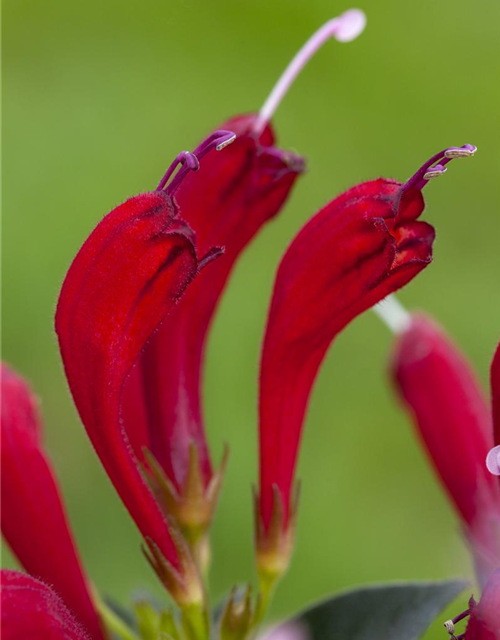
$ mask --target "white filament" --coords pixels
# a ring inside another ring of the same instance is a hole
[[[284,96],[300,72],[309,60],[324,43],[332,37],[341,42],[348,42],[359,36],[365,28],[366,18],[364,12],[358,9],[350,9],[339,16],[330,20],[314,33],[297,53],[286,68],[263,105],[254,126],[254,133],[260,134],[273,115]]]
[[[399,301],[393,293],[376,305],[373,308],[374,313],[384,322],[393,333],[399,334],[407,330],[410,324],[412,319],[411,315]]]

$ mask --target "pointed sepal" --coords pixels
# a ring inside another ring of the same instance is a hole
[[[254,618],[256,611],[253,604],[252,595],[252,588],[249,584],[242,593],[236,586],[232,589],[222,614],[220,622],[220,640],[245,640],[249,635],[253,628]]]
[[[271,518],[267,527],[262,516],[259,497],[255,490],[254,494],[255,524],[255,541],[257,568],[262,590],[271,590],[276,581],[285,574],[289,566],[294,547],[297,513],[301,485],[297,484],[295,489],[291,506],[287,516],[281,494],[277,486],[273,486],[273,505]]]
[[[225,447],[221,463],[218,470],[213,473],[211,478],[206,486],[203,476],[197,444],[193,441],[190,446],[189,453],[189,464],[184,482],[180,488],[176,487],[167,476],[160,464],[149,450],[144,450],[144,457],[147,463],[146,476],[164,513],[175,520],[193,553],[198,566],[205,571],[209,563],[210,552],[208,543],[207,534],[217,506],[221,487],[227,466],[229,447]]]
[[[179,570],[170,562],[165,557],[156,543],[151,538],[146,538],[146,544],[142,548],[144,555],[162,583],[181,609],[195,604],[204,607],[205,595],[202,581],[189,549],[181,534],[173,523],[171,523],[171,532],[178,554],[180,566]]]

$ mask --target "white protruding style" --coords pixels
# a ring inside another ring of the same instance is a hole
[[[330,20],[314,33],[293,58],[274,87],[261,109],[254,126],[254,133],[260,134],[273,115],[284,96],[302,69],[321,46],[332,37],[340,42],[349,42],[358,37],[364,30],[366,23],[366,17],[363,11],[356,9],[350,9],[339,16]]]
[[[496,476],[500,476],[500,444],[491,449],[487,455],[486,460],[486,467],[490,473]]]
[[[398,334],[402,333],[408,329],[412,320],[412,316],[399,301],[395,295],[390,295],[373,307],[373,310],[378,317],[384,322],[393,333]]]

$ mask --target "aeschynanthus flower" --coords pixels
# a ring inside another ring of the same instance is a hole
[[[49,584],[64,597],[66,603],[84,625],[95,640],[103,638],[99,620],[90,592],[88,580],[84,574],[67,520],[63,503],[55,475],[44,449],[41,426],[37,413],[35,400],[26,382],[5,365],[1,367],[1,439],[1,521],[2,533],[12,550],[26,570],[33,576]],[[29,584],[27,577],[23,584]],[[4,576],[7,580],[11,574]]]
[[[493,422],[490,408],[485,400],[472,368],[458,349],[435,322],[423,315],[412,315],[403,327],[397,342],[392,365],[395,383],[413,417],[419,435],[440,479],[444,485],[463,522],[465,533],[472,548],[480,581],[483,585],[491,573],[500,567],[500,483],[487,469],[485,459],[494,442]]]
[[[94,640],[103,635],[89,636],[54,590],[43,582],[25,574],[15,571],[1,570],[0,595],[1,604],[0,621],[2,640]]]
[[[153,455],[155,460],[148,459],[167,511],[173,512],[182,524],[200,534],[211,518],[221,478],[221,473],[214,473],[205,436],[200,393],[203,359],[208,329],[231,271],[240,254],[265,223],[280,211],[304,165],[302,158],[277,147],[270,120],[283,96],[307,61],[326,40],[332,37],[345,42],[354,39],[364,29],[365,17],[360,10],[351,10],[327,23],[311,38],[292,61],[258,114],[236,117],[224,123],[223,128],[236,132],[236,140],[226,152],[217,156],[201,173],[187,176],[175,195],[183,217],[196,232],[198,250],[203,252],[215,243],[225,245],[225,256],[199,277],[186,292],[181,304],[171,313],[153,337],[128,381],[124,407],[125,424],[139,431],[147,439],[138,442],[138,449],[147,448]]]
[[[286,566],[291,548],[292,487],[303,421],[311,389],[327,348],[336,335],[356,316],[411,280],[431,261],[434,228],[418,219],[424,208],[422,190],[429,179],[444,172],[446,163],[454,157],[473,155],[474,147],[466,145],[459,148],[449,148],[434,156],[405,184],[382,178],[353,187],[328,204],[303,227],[283,257],[277,274],[262,353],[260,385],[260,487],[257,511],[257,542],[258,562],[264,572],[281,573]]]
[[[220,150],[235,138],[232,132],[218,131],[192,153],[181,152],[157,190],[131,198],[108,214],[99,224],[84,244],[71,265],[62,288],[56,314],[56,328],[68,382],[83,423],[101,461],[120,496],[147,542],[151,553],[150,560],[178,603],[183,604],[203,601],[203,590],[194,564],[162,512],[144,479],[131,446],[137,439],[137,433],[123,428],[120,412],[122,391],[125,379],[148,339],[203,267],[222,251],[210,247],[202,258],[198,256],[194,242],[194,233],[180,216],[173,194],[188,172],[199,168],[199,160],[214,147]],[[172,179],[175,169],[180,162],[181,168]]]

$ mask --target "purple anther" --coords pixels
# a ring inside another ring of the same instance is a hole
[[[473,145],[466,144],[461,147],[452,147],[448,149],[444,152],[445,157],[451,159],[465,157],[470,157],[474,155],[478,148]]]
[[[221,130],[217,130],[202,142],[190,155],[194,156],[197,162],[203,158],[209,151],[215,148],[216,151],[220,151],[230,144],[235,140],[236,136],[233,131]],[[172,196],[180,184],[190,170],[186,163],[184,164],[165,191]]]
[[[194,154],[187,151],[181,151],[176,157],[173,162],[170,166],[160,182],[156,190],[158,191],[163,189],[174,172],[177,167],[181,165],[185,166],[189,170],[193,170],[195,171],[199,169],[199,165],[198,158]]]
[[[469,157],[473,156],[477,149],[474,145],[466,144],[459,147],[449,147],[431,157],[406,183],[403,188],[405,191],[411,188],[415,188],[420,190],[427,184],[430,179],[440,176],[446,171],[445,167],[452,159],[464,157]]]
[[[454,626],[453,619],[452,621],[451,619],[444,622],[444,626],[447,632],[450,636],[453,636],[454,630]]]
[[[424,174],[423,179],[427,181],[433,178],[438,177],[439,177],[444,174],[447,170],[447,168],[442,164],[437,164],[433,166]]]
[[[500,445],[497,445],[490,450],[487,455],[486,460],[486,466],[488,470],[491,474],[496,476],[500,476]]]

